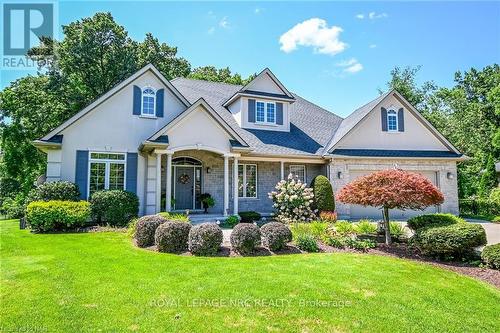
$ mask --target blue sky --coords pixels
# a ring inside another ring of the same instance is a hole
[[[441,86],[452,86],[455,71],[482,67],[500,61],[500,2],[289,2],[186,2],[90,2],[60,1],[58,8],[58,24],[65,24],[100,11],[110,11],[117,22],[125,27],[133,39],[142,40],[148,31],[162,41],[178,47],[180,56],[187,58],[193,66],[211,65],[226,67],[245,76],[269,67],[288,89],[342,116],[346,116],[356,108],[377,96],[377,88],[385,88],[391,69],[395,66],[422,66],[418,81],[433,80]],[[10,81],[28,72],[2,71],[1,87],[5,87]]]

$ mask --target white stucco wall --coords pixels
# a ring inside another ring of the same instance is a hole
[[[250,90],[270,93],[279,94],[284,94],[284,93],[274,81],[266,74],[255,78],[246,88],[246,90]]]
[[[151,71],[147,71],[87,114],[61,132],[64,136],[61,153],[60,179],[75,182],[75,171],[76,151],[81,150],[115,152],[138,152],[138,146],[186,108],[173,94]],[[141,87],[150,86],[156,89],[165,89],[164,102],[164,117],[151,119],[133,115],[133,84]],[[138,160],[138,177],[137,192],[140,202],[141,214],[144,208],[145,191],[144,180],[146,176],[146,158],[139,153]],[[51,152],[48,157],[56,160],[57,154]],[[48,166],[48,170],[54,171],[56,167]]]
[[[202,106],[199,106],[174,126],[165,132],[169,138],[169,150],[175,150],[186,147],[193,146],[199,146],[200,149],[211,150],[208,148],[213,148],[217,151],[228,153],[230,152],[230,145],[229,141],[231,137]]]
[[[383,103],[367,115],[354,129],[338,142],[335,148],[368,149],[386,149],[409,150],[448,150],[411,112],[404,108],[404,132],[386,132],[382,131],[381,118],[381,107],[385,107],[388,110],[393,108],[396,112],[403,107],[399,101],[391,95],[383,101]]]

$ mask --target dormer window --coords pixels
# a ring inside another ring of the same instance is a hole
[[[387,113],[387,127],[388,131],[394,131],[392,132],[398,131],[398,124],[397,113],[393,110],[389,110]]]
[[[258,123],[269,124],[275,124],[276,122],[276,106],[274,102],[270,102],[258,101],[256,103],[256,122]]]
[[[143,89],[142,94],[142,106],[141,115],[149,117],[154,117],[155,115],[155,103],[156,93],[154,89],[150,87],[147,87]]]

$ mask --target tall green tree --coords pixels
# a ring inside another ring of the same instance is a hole
[[[479,185],[479,190],[478,195],[484,198],[488,197],[492,189],[496,188],[498,184],[498,180],[497,178],[495,164],[493,156],[490,154],[487,160],[485,169],[482,172]]]
[[[253,74],[246,79],[242,79],[241,75],[237,73],[233,74],[228,67],[219,69],[213,66],[205,66],[196,68],[190,73],[188,77],[194,79],[225,83],[238,85],[242,85],[246,84],[253,79],[257,75]]]
[[[154,37],[151,33],[147,33],[143,42],[135,43],[136,68],[138,69],[143,67],[148,64],[153,64],[168,80],[178,77],[184,77],[188,76],[191,70],[190,62],[183,58],[177,57],[177,47],[170,46],[165,43],[160,43],[158,39]]]

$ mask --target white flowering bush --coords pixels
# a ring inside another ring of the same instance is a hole
[[[314,196],[312,188],[309,188],[297,178],[290,174],[287,180],[283,180],[277,183],[275,187],[276,191],[269,192],[269,198],[273,200],[273,206],[276,211],[276,217],[279,221],[284,223],[301,222],[309,222],[316,219],[316,211],[312,209],[313,199]]]

